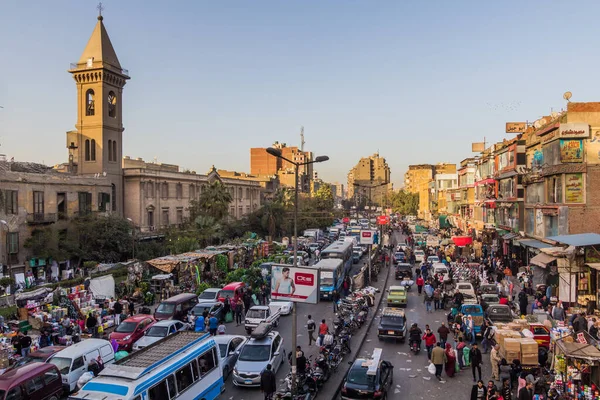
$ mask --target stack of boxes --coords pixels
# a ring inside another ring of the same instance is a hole
[[[524,365],[538,365],[538,343],[534,339],[530,338],[523,338],[520,340],[521,344],[521,363]]]
[[[503,354],[500,354],[510,363],[516,359],[521,360],[521,338],[514,338],[510,337],[505,339],[504,342]]]

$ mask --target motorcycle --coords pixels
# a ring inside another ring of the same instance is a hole
[[[330,378],[331,374],[331,370],[328,363],[326,359],[323,355],[319,355],[314,363],[314,368],[313,373],[317,380],[317,385],[321,386]]]
[[[416,340],[411,340],[410,345],[411,350],[415,355],[419,354],[420,350],[420,345],[418,341]]]

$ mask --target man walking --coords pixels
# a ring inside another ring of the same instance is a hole
[[[448,360],[447,359],[445,352],[441,346],[441,342],[438,342],[436,347],[432,350],[431,355],[431,361],[434,365],[436,369],[435,375],[437,379],[441,381],[441,375],[444,363]]]
[[[502,358],[500,357],[499,352],[499,345],[495,345],[492,349],[491,351],[490,358],[492,370],[492,379],[496,381],[499,381],[499,364]]]
[[[273,373],[271,364],[267,364],[266,368],[261,374],[261,379],[260,384],[261,390],[264,394],[264,400],[272,400],[274,394],[276,390],[276,378],[274,373]]]
[[[113,312],[114,316],[115,326],[119,326],[121,321],[121,315],[123,312],[123,307],[119,300],[116,300],[113,307]]]
[[[316,328],[316,322],[313,320],[311,315],[308,315],[307,327],[309,342],[309,346],[311,346],[312,342],[316,342],[315,338],[314,337],[314,332]]]
[[[518,393],[518,400],[532,400],[533,398],[533,382],[528,380],[526,386],[521,388]]]
[[[336,289],[332,293],[333,311],[335,313],[337,312],[338,308],[338,303],[340,299],[340,296]]]
[[[433,312],[432,307],[433,294],[434,290],[432,286],[428,282],[425,286],[424,289],[425,297],[426,311],[429,312]]]
[[[477,342],[476,344],[475,342],[472,346],[470,353],[470,358],[472,370],[473,378],[473,382],[477,382],[476,374],[475,373],[475,372],[477,368],[479,379],[480,381],[481,379],[481,372],[482,356],[481,352],[478,348]]]
[[[319,329],[319,338],[320,344],[322,347],[324,338],[328,333],[329,329],[325,319],[322,319]]]
[[[527,309],[528,301],[527,294],[523,291],[521,291],[518,296],[518,299],[520,311],[521,315],[526,315],[527,313]]]
[[[243,306],[243,302],[241,298],[237,297],[237,301],[235,301],[235,308],[236,322],[236,326],[239,326],[242,322]]]
[[[440,327],[437,332],[438,332],[440,340],[441,347],[444,348],[447,341],[448,336],[450,332],[449,328],[445,326],[445,322],[442,322]]]

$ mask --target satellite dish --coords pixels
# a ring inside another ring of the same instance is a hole
[[[571,97],[572,97],[572,93],[569,91],[568,91],[563,94],[563,99],[567,100],[565,101],[570,101]]]
[[[543,125],[540,122],[540,120],[536,120],[533,124],[534,128],[538,129]]]

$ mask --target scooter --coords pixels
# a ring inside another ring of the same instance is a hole
[[[420,346],[418,341],[416,340],[412,340],[410,343],[410,347],[412,352],[416,355],[419,354],[420,350]]]

